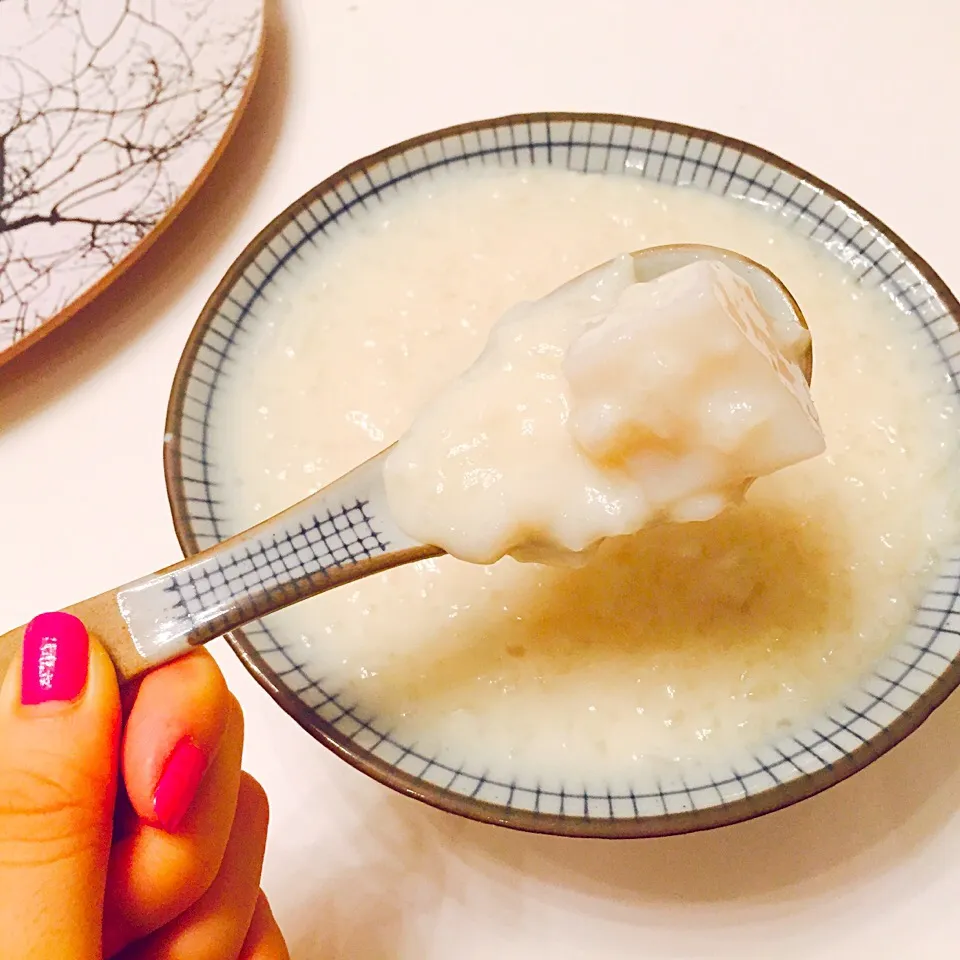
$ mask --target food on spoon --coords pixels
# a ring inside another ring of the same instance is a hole
[[[569,563],[592,551],[604,538],[627,535],[660,521],[704,521],[741,499],[752,480],[822,453],[825,442],[800,362],[810,337],[799,321],[775,322],[765,313],[748,283],[721,261],[697,261],[644,284],[636,281],[633,258],[627,253],[542,298],[510,308],[492,330],[485,350],[471,367],[428,402],[386,461],[385,480],[391,511],[404,532],[464,560],[489,564],[508,554],[521,560]]]

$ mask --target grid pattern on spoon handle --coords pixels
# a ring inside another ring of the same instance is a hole
[[[276,610],[340,584],[431,552],[399,531],[389,514],[381,478],[382,457],[378,457],[274,518],[172,568],[136,581],[117,592],[118,605],[140,654],[151,662],[160,662]]]

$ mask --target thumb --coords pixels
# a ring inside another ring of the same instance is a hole
[[[55,613],[38,616],[25,629],[21,656],[11,665],[0,689],[0,918],[5,960],[95,960],[101,956],[103,899],[112,832],[120,722],[120,702],[113,664],[98,643],[90,640],[82,622],[69,614]]]

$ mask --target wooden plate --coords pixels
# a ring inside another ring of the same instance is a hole
[[[64,321],[131,265],[149,246],[196,191],[226,145],[246,103],[259,62],[263,32],[263,0],[76,0],[69,4],[45,0],[0,0],[0,366]]]

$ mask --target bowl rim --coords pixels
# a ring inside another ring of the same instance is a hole
[[[460,794],[401,770],[358,745],[332,725],[325,724],[261,658],[241,628],[224,637],[250,675],[301,728],[351,766],[398,793],[469,820],[532,833],[577,838],[612,839],[656,838],[703,831],[746,821],[788,807],[823,792],[863,769],[914,732],[960,684],[960,656],[954,658],[916,700],[880,731],[835,762],[759,792],[710,807],[650,816],[604,818],[548,813],[506,807]],[[960,328],[960,303],[930,264],[875,215],[831,184],[772,152],[745,141],[706,129],[675,122],[611,113],[549,111],[512,114],[453,125],[408,138],[353,161],[327,177],[284,208],[246,244],[207,299],[189,335],[177,365],[166,411],[163,462],[166,491],[177,539],[186,558],[200,551],[181,483],[180,430],[186,393],[200,346],[220,304],[271,238],[323,195],[373,165],[431,142],[513,124],[591,123],[621,125],[701,139],[722,148],[728,147],[776,167],[843,204],[883,233],[917,269]]]

